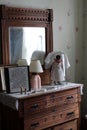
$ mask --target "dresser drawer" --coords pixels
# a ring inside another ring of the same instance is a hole
[[[58,93],[53,93],[47,97],[47,105],[50,107],[54,105],[60,105],[58,106],[66,104],[69,105],[71,103],[79,102],[78,101],[78,94],[77,89],[72,89],[70,90],[62,91]]]
[[[59,93],[55,94],[52,94],[47,97],[47,102],[46,107],[50,107],[56,105],[60,106],[61,105],[67,105],[65,104],[69,105],[70,103],[74,103],[78,102],[78,97],[77,93],[73,93],[65,94],[64,95],[60,93],[58,94]]]
[[[31,114],[29,115],[34,114],[39,112],[43,109],[44,110],[47,103],[46,101],[46,97],[44,96],[37,96],[39,97],[30,98],[24,101],[24,114]]]
[[[67,123],[59,125],[54,127],[53,130],[77,130],[77,120],[72,120],[74,121],[71,121]],[[51,130],[51,129],[50,128],[50,130]]]
[[[71,121],[70,121],[66,123],[62,124],[52,127],[44,129],[45,130],[77,130],[77,120],[73,120]]]
[[[47,109],[54,106],[59,106],[61,107],[63,105],[71,105],[69,104],[78,102],[78,98],[77,89],[71,89],[73,90],[69,90],[62,92],[58,92],[47,94],[43,96],[41,96],[30,98],[24,101],[24,114],[31,114],[38,113],[40,111],[45,111],[43,110],[47,111],[44,109]]]
[[[43,129],[47,127],[51,127],[50,126],[59,124],[70,120],[75,119],[79,117],[79,114],[78,107],[73,107],[75,108],[69,108],[63,111],[57,108],[54,108],[53,110],[53,108],[48,111],[47,111],[44,113],[38,113],[38,117],[37,115],[33,115],[30,117],[28,118],[26,115],[25,122],[25,126],[26,130],[38,130]]]

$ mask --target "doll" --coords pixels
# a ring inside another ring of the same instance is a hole
[[[56,55],[56,58],[55,58],[53,63],[51,67],[51,79],[52,83],[57,84],[61,84],[63,80],[64,82],[65,79],[63,67],[63,63],[62,60],[61,55]]]

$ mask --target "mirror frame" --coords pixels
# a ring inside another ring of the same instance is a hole
[[[0,63],[3,64],[10,64],[10,59],[9,44],[10,46],[9,41],[9,28],[10,26],[23,27],[45,27],[46,38],[45,42],[46,40],[46,56],[49,52],[53,51],[53,31],[52,27],[53,17],[53,10],[51,9],[37,9],[27,8],[11,7],[4,5],[0,5],[0,54],[1,52],[0,59]]]

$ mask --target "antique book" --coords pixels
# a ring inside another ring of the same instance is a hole
[[[25,88],[27,92],[28,91],[30,90],[29,79],[29,67],[27,66],[12,66],[14,67],[10,67],[4,68],[4,73],[5,79],[6,89],[7,93],[18,92],[20,92],[21,90],[21,88],[23,92],[24,90],[25,92]]]

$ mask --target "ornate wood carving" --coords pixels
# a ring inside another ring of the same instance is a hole
[[[53,13],[52,9],[45,9],[47,10],[38,9],[24,8],[9,7],[2,5],[1,6],[1,11],[2,15],[1,13],[1,19],[12,20],[16,20],[20,21],[21,20],[26,21],[30,22],[28,21],[39,22],[37,21],[41,22],[45,22],[50,23],[48,22],[53,21]]]
[[[46,29],[46,54],[53,50],[53,34],[52,30],[53,14],[53,10],[51,9],[37,9],[27,8],[23,8],[9,7],[4,5],[0,5],[0,45],[1,43],[0,47],[0,51],[1,55],[0,60],[1,62],[0,63],[3,64],[9,64],[10,62],[9,45],[9,27],[12,26],[18,26],[23,27],[21,26],[32,27],[45,27]]]

